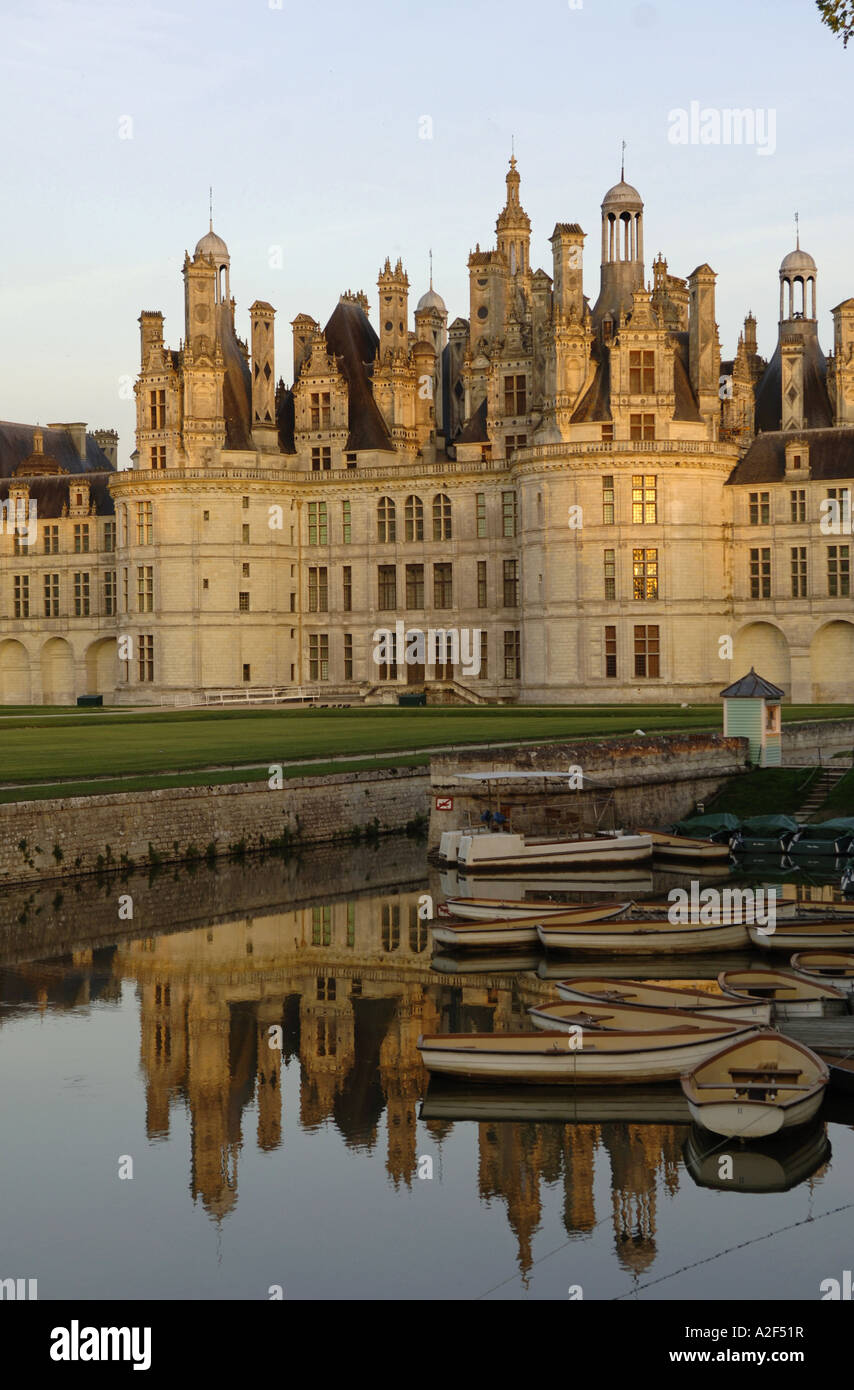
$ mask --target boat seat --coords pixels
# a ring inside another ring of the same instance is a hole
[[[738,1095],[748,1091],[801,1091],[812,1090],[816,1083],[795,1083],[771,1081],[766,1081],[743,1082],[734,1084]],[[717,1083],[694,1083],[696,1090],[731,1090],[731,1086],[724,1081]]]
[[[728,1071],[734,1083],[792,1080],[796,1081],[802,1074],[802,1069],[778,1069],[774,1064],[765,1067],[749,1068],[733,1068]]]

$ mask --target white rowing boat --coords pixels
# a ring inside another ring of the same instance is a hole
[[[745,948],[748,944],[747,927],[741,923],[702,925],[671,923],[666,916],[656,919],[607,921],[599,924],[570,923],[558,924],[549,917],[536,928],[539,938],[546,951],[562,951],[592,954],[628,954],[633,955],[711,953],[720,950]]]
[[[813,950],[794,953],[790,962],[792,970],[807,979],[813,980],[817,979],[830,984],[849,996],[854,994],[854,953]]]
[[[747,999],[736,1001],[723,996],[716,987],[714,991],[676,987],[630,979],[616,981],[610,978],[594,977],[578,977],[558,982],[555,987],[561,999],[583,1005],[615,1003],[652,1011],[673,1008],[712,1018],[748,1021],[758,1026],[766,1026],[770,1021],[772,1005],[769,1001]]]
[[[487,897],[448,897],[444,904],[450,916],[470,920],[487,920],[528,918],[535,914],[574,914],[581,920],[593,921],[616,917],[628,912],[632,905],[630,901],[616,902],[612,900],[589,903],[557,903],[552,900],[494,899]]]
[[[436,919],[430,924],[434,943],[453,948],[513,948],[539,945],[538,928],[544,920],[566,923],[598,921],[604,919],[601,907],[590,916],[585,908],[572,907],[544,914],[536,909],[532,915],[521,918],[455,922]],[[626,910],[627,904],[613,905],[614,914]]]
[[[527,1084],[565,1084],[569,1085],[651,1083],[674,1081],[720,1049],[727,1042],[754,1031],[750,1025],[729,1025],[722,1023],[717,1027],[676,1029],[665,1032],[617,1032],[585,1033],[582,1047],[574,1046],[578,1039],[549,1033],[524,1033],[421,1035],[416,1043],[428,1072],[482,1082],[519,1082]]]
[[[806,1047],[773,1031],[766,1031],[729,1044],[682,1076],[681,1085],[694,1121],[713,1133],[745,1140],[762,1138],[810,1122],[820,1106],[830,1076],[826,1064]]]
[[[719,1032],[720,1020],[702,1017],[697,1014],[672,1008],[642,1008],[610,1003],[583,1003],[561,1000],[552,1004],[531,1006],[528,1011],[534,1025],[541,1030],[577,1034],[585,1031],[660,1032],[693,1030]]]
[[[494,873],[509,870],[530,872],[549,867],[569,867],[607,869],[616,866],[650,863],[652,855],[652,843],[649,835],[633,835],[615,831],[564,837],[530,837],[512,832],[466,833],[461,836],[457,851],[457,863],[461,871],[469,873]]]
[[[650,835],[654,857],[676,861],[726,863],[730,860],[729,842],[719,843],[706,839],[691,838],[665,832],[641,828],[638,833]]]
[[[810,981],[792,971],[783,969],[748,969],[720,972],[719,983],[722,993],[732,998],[759,997],[773,1002],[775,1018],[817,1017],[848,1011],[847,996],[835,987],[818,980]]]
[[[779,921],[773,931],[761,930],[754,923],[748,926],[751,939],[755,945],[769,950],[784,951],[791,954],[805,950],[830,950],[854,947],[854,921],[843,918],[836,920],[832,917],[823,920]]]

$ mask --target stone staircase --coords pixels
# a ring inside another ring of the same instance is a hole
[[[826,768],[819,772],[818,777],[812,782],[806,799],[799,810],[795,813],[794,818],[800,824],[809,823],[813,814],[824,804],[834,786],[838,783],[850,768],[844,766],[839,768]]]

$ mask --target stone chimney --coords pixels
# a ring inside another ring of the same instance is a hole
[[[65,431],[70,436],[80,460],[85,462],[87,445],[87,427],[85,422],[48,423],[48,428]]]

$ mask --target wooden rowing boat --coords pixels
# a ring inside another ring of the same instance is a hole
[[[563,1084],[567,1085],[653,1083],[676,1081],[683,1072],[690,1070],[732,1040],[754,1031],[749,1024],[733,1025],[721,1023],[715,1028],[710,1023],[706,1029],[681,1028],[664,1032],[591,1032],[584,1035],[583,1046],[576,1046],[577,1039],[546,1032],[524,1033],[421,1035],[417,1044],[424,1064],[429,1072],[481,1082],[518,1082],[528,1084]]]
[[[711,953],[720,950],[745,948],[748,943],[747,927],[741,923],[702,925],[672,923],[665,917],[636,920],[617,919],[597,924],[571,923],[561,924],[550,917],[537,927],[539,940],[547,951],[563,951],[590,954],[629,954],[633,955]]]
[[[825,950],[844,949],[854,945],[854,921],[843,918],[830,918],[815,920],[806,919],[794,922],[788,920],[778,921],[773,931],[748,923],[748,930],[753,944],[769,950],[784,951],[790,955],[804,950]]]
[[[479,921],[511,920],[529,918],[533,915],[556,914],[575,915],[579,920],[594,921],[627,914],[632,906],[631,902],[600,901],[589,903],[557,903],[551,900],[493,899],[486,897],[449,897],[443,905],[451,917]],[[440,907],[440,915],[445,915]]]
[[[850,995],[854,994],[854,953],[812,950],[794,953],[790,963],[793,971],[807,979],[817,979],[831,984],[842,992]]]
[[[681,1085],[694,1121],[714,1133],[744,1140],[763,1138],[808,1123],[820,1107],[829,1076],[827,1065],[807,1047],[770,1029],[727,1044],[718,1052],[682,1075]]]
[[[585,908],[571,907],[554,912],[535,912],[522,918],[454,922],[436,919],[430,924],[434,943],[454,949],[465,947],[500,948],[504,949],[539,945],[538,928],[544,921],[567,923],[594,923],[604,919],[596,913],[588,918]],[[617,904],[614,912],[624,911],[628,904]]]
[[[507,870],[531,872],[547,867],[574,867],[607,869],[613,866],[650,863],[652,852],[650,836],[625,834],[620,831],[562,837],[530,837],[510,832],[462,834],[457,849],[457,865],[466,873],[494,873]]]
[[[769,1001],[744,999],[736,1001],[723,996],[716,987],[714,991],[674,987],[632,979],[617,981],[609,978],[585,976],[561,981],[555,985],[561,999],[585,1005],[600,1003],[626,1004],[637,1010],[655,1011],[669,1007],[713,1018],[748,1021],[758,1026],[766,1026],[770,1021],[772,1005]]]
[[[713,1031],[718,1032],[720,1020],[701,1017],[696,1013],[670,1008],[639,1008],[628,1005],[600,1002],[581,1003],[574,1001],[561,1000],[552,1004],[531,1006],[528,1011],[535,1026],[541,1030],[568,1033],[582,1033],[587,1030],[598,1031],[668,1032],[675,1030],[696,1029],[701,1031],[710,1027]]]
[[[733,998],[756,997],[767,999],[773,1003],[775,1018],[819,1017],[828,1014],[848,1012],[847,997],[838,988],[818,980],[810,981],[790,970],[778,969],[748,969],[721,972],[718,981],[723,994]]]
[[[848,1094],[854,1094],[854,1058],[846,1051],[826,1046],[816,1050],[816,1054],[828,1068],[829,1074],[829,1085],[832,1090]]]
[[[653,857],[674,861],[727,863],[730,858],[729,843],[718,843],[709,839],[694,838],[640,827],[638,833],[649,835],[652,842]]]

